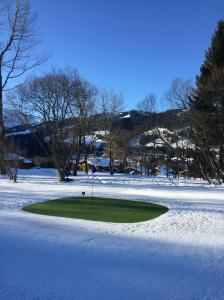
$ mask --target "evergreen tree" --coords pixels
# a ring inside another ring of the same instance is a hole
[[[196,79],[196,84],[197,88],[196,93],[196,97],[194,102],[195,108],[199,110],[206,111],[206,109],[214,109],[216,105],[217,100],[218,100],[216,95],[214,98],[214,94],[218,91],[222,84],[222,80],[224,80],[224,21],[219,21],[216,29],[213,35],[211,43],[211,47],[207,50],[205,56],[205,60],[200,69],[200,75]]]
[[[193,124],[198,145],[201,149],[204,155],[206,165],[204,169],[209,170],[211,176],[223,181],[224,181],[224,21],[219,21],[216,29],[213,35],[210,48],[206,51],[204,63],[201,65],[200,74],[196,79],[196,85],[195,94],[191,102],[191,107],[194,117]]]

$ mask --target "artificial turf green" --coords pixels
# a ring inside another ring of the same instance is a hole
[[[167,207],[155,204],[135,201],[131,201],[115,199],[106,198],[88,197],[74,197],[72,198],[66,198],[48,201],[23,207],[23,210],[28,212],[46,215],[89,220],[108,222],[123,223],[130,223],[146,221],[155,218],[168,211]]]

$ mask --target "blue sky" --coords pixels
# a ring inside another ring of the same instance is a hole
[[[67,65],[77,68],[82,76],[100,88],[113,88],[123,93],[127,109],[133,108],[138,100],[142,99],[147,93],[154,93],[160,98],[164,91],[167,90],[172,80],[177,77],[190,78],[194,79],[203,61],[206,48],[210,45],[210,41],[218,20],[224,19],[224,0],[191,0],[185,1],[169,0],[84,0],[31,0],[32,8],[39,13],[38,23],[42,33],[43,42],[40,46],[40,50],[46,50],[52,53],[51,57],[46,65],[42,67],[42,71],[48,69],[52,66],[63,67]]]

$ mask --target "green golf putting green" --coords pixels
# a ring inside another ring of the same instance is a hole
[[[89,197],[75,197],[71,198],[66,198],[47,201],[23,207],[23,210],[28,212],[46,215],[80,219],[98,221],[108,222],[125,223],[130,223],[146,221],[160,216],[168,211],[167,207],[161,205],[143,202],[135,201],[123,200],[107,198]]]

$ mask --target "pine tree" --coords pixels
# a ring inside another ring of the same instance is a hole
[[[195,117],[193,122],[198,142],[204,155],[206,165],[205,170],[209,169],[212,174],[212,176],[220,180],[224,181],[224,21],[219,21],[216,29],[212,37],[211,46],[206,52],[204,62],[201,67],[200,74],[196,79],[196,87],[194,96],[191,103],[191,108],[194,113]]]
[[[211,109],[215,106],[216,97],[214,97],[214,93],[216,93],[218,88],[222,85],[222,81],[224,76],[224,21],[219,21],[216,29],[213,35],[211,43],[211,47],[207,50],[205,56],[205,60],[200,69],[200,75],[196,79],[196,83],[197,89],[196,94],[196,98],[194,103],[196,108],[200,110],[205,110],[206,108]]]

